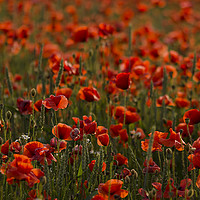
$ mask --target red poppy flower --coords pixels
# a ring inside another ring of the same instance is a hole
[[[79,43],[77,42],[83,42],[87,41],[88,35],[88,27],[86,26],[80,26],[82,27],[77,27],[74,31],[72,35],[72,38],[74,41],[75,42]]]
[[[167,106],[174,106],[174,104],[172,100],[170,99],[168,95],[163,95],[165,96],[160,96],[157,100],[157,104],[156,102],[157,107],[161,107],[162,105],[163,100],[165,104]]]
[[[53,135],[54,135],[58,138],[64,140],[72,140],[71,136],[70,135],[70,134],[72,130],[72,129],[71,127],[67,125],[62,123],[58,123],[58,125],[54,126],[52,129],[52,131]]]
[[[90,171],[92,172],[95,164],[96,162],[96,160],[92,160],[90,164],[88,164]],[[103,161],[102,172],[106,170],[106,163],[104,162]]]
[[[84,87],[80,89],[77,96],[78,99],[84,100],[89,102],[98,101],[100,100],[100,96],[97,90],[93,87]]]
[[[199,138],[195,141],[194,142],[192,146],[195,150],[194,153],[189,155],[188,158],[188,159],[190,162],[191,163],[189,167],[188,166],[188,171],[190,171],[194,169],[195,168],[196,168],[200,169],[200,138]]]
[[[140,120],[141,119],[139,114],[136,112],[132,112],[128,110],[125,112],[125,124],[129,124],[134,123]],[[124,115],[120,115],[122,116],[118,119],[118,123],[123,123],[124,119]]]
[[[121,142],[126,143],[128,140],[128,134],[126,129],[122,129],[119,131],[120,141]]]
[[[149,164],[147,166],[147,160],[145,160],[144,165],[145,168],[143,169],[143,173],[148,173],[146,172],[150,173],[153,173],[158,172],[159,174],[160,170],[160,167],[154,162],[152,158],[149,160]]]
[[[39,100],[34,103],[34,107],[35,111],[40,112],[41,112],[42,103],[42,99],[40,100]]]
[[[94,196],[93,197],[91,200],[105,200],[105,198],[101,195],[98,194]]]
[[[103,23],[101,23],[101,25],[100,23],[98,27],[99,29],[99,36],[100,36],[104,37],[110,35],[111,33],[112,35],[114,31],[114,27],[111,26],[111,25]]]
[[[159,141],[161,145],[162,144],[167,147],[171,147],[175,146],[175,148],[179,151],[183,151],[184,149],[185,142],[182,139],[180,135],[180,133],[177,133],[172,130],[172,128],[170,128],[170,134],[169,139],[162,138],[161,137]]]
[[[33,169],[33,165],[31,164],[31,160],[26,156],[22,155],[14,154],[14,158],[15,158],[13,161],[6,164],[3,164],[1,168],[1,173],[6,175],[7,177],[7,182],[10,184],[12,184],[15,179],[17,181],[24,180],[27,182],[28,182],[29,187],[33,187],[34,184],[40,182],[39,178],[45,175],[44,174],[40,169]]]
[[[110,180],[109,180],[105,183],[103,183],[99,184],[98,189],[98,193],[103,196],[106,200],[108,199],[109,195],[110,193],[110,198],[109,198],[110,200],[114,200],[117,195],[120,198],[124,198],[128,195],[128,191],[121,189],[123,184],[124,183],[120,180],[116,179],[112,179]]]
[[[9,149],[9,140],[7,140],[1,147],[1,153],[5,155],[8,155]]]
[[[52,154],[50,153],[52,152],[49,148],[45,147],[42,143],[35,141],[27,143],[24,147],[24,150],[23,155],[27,156],[28,157],[32,160],[36,160],[40,162],[43,166],[44,164],[45,159],[47,160],[48,164],[52,164],[51,163],[53,159],[56,163],[56,160]]]
[[[43,102],[42,100],[42,104],[48,109],[52,109],[51,108],[55,110],[56,112],[59,109],[65,109],[67,107],[68,103],[68,102],[67,98],[63,95],[53,96],[55,95],[50,95],[50,98],[46,98]]]
[[[19,110],[19,112],[23,115],[27,115],[32,114],[32,101],[30,100],[25,100],[21,98],[18,98],[17,101],[17,106]]]
[[[82,141],[83,137],[83,134],[87,134],[85,135],[91,134],[95,134],[97,129],[97,123],[94,121],[92,121],[92,117],[91,116],[87,117],[88,116],[83,116],[83,120],[81,120],[78,118],[74,117],[72,118],[75,122],[76,125],[73,126],[73,128],[77,128],[78,123],[79,121],[80,127],[80,138]]]
[[[120,153],[119,153],[114,156],[114,160],[118,161],[116,162],[118,163],[114,163],[114,165],[122,166],[123,165],[128,165],[128,159]]]
[[[110,125],[110,133],[112,138],[114,138],[119,136],[119,131],[122,129],[123,125],[122,124],[112,125],[114,124]]]
[[[130,74],[131,73],[119,73],[116,77],[116,84],[117,88],[124,90],[128,89],[130,86],[130,82],[131,84],[130,80],[130,76],[129,78]]]
[[[187,125],[186,123],[182,123],[178,124],[178,126],[176,128],[176,132],[180,132],[181,129],[182,131],[182,135],[181,133],[182,137],[188,137],[190,133],[191,134],[192,134],[194,129],[194,126],[192,125],[188,125],[189,130],[189,134],[188,132]]]
[[[174,185],[174,181],[171,177],[170,180],[169,180],[164,193],[163,197],[166,198],[172,198],[176,197],[177,190],[175,186]]]
[[[196,109],[190,109],[192,110],[188,110],[187,113],[186,111],[183,117],[184,122],[186,122],[186,119],[189,119],[189,125],[193,125],[199,123],[200,121],[200,111],[199,111]]]
[[[97,136],[97,144],[100,146],[108,146],[109,142],[109,135],[106,133],[102,134],[101,134]]]

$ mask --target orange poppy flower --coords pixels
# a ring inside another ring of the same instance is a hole
[[[180,108],[185,108],[190,106],[190,101],[186,100],[188,99],[182,98],[176,98],[175,101],[176,106]]]
[[[72,94],[72,89],[70,88],[60,88],[62,89],[57,89],[56,94],[56,96],[60,95],[64,95],[68,100]]]
[[[139,114],[136,112],[132,112],[128,110],[127,112],[126,110],[125,117],[125,124],[129,124],[134,123],[140,120],[141,119]],[[124,115],[120,115],[122,116],[118,119],[118,123],[123,123],[124,119]]]
[[[73,139],[71,137],[70,134],[72,130],[72,129],[71,127],[67,125],[62,123],[57,123],[59,124],[55,126],[52,128],[52,131],[53,135],[54,135],[58,138],[63,140],[67,140],[69,141]]]
[[[184,122],[186,122],[186,119],[189,119],[189,125],[193,125],[199,123],[200,121],[200,111],[199,111],[196,109],[190,109],[192,110],[188,110],[187,113],[186,111],[183,117]]]
[[[152,152],[157,151],[162,151],[162,144],[161,146],[160,141],[162,138],[165,139],[167,137],[168,133],[158,132],[160,131],[155,131],[154,134],[153,146],[152,147]],[[141,148],[145,151],[147,152],[149,143],[149,139],[145,139],[145,141],[141,141]],[[149,135],[150,137],[152,133],[150,133]]]
[[[17,101],[17,106],[19,110],[19,112],[23,115],[27,115],[32,114],[32,101],[30,100],[25,100],[21,98],[18,98]]]
[[[77,96],[78,99],[84,100],[89,102],[98,101],[100,100],[100,96],[97,90],[93,87],[84,87],[80,89]]]
[[[117,88],[124,90],[128,89],[129,88],[131,83],[130,80],[130,76],[129,78],[130,74],[131,73],[119,73],[116,77],[116,84]]]
[[[90,164],[88,164],[90,171],[92,172],[95,164],[96,162],[96,160],[92,160]],[[102,172],[106,170],[106,163],[104,162],[103,161]]]
[[[40,169],[34,169],[30,159],[27,156],[23,155],[14,154],[14,158],[15,158],[13,161],[6,164],[3,164],[1,168],[1,173],[6,175],[7,177],[7,182],[10,184],[12,184],[15,179],[18,183],[20,180],[24,180],[28,183],[29,187],[33,187],[34,184],[40,182],[39,178],[45,175],[44,174]]]
[[[116,197],[120,198],[124,198],[128,195],[128,191],[121,189],[123,184],[124,183],[120,180],[116,179],[113,179],[109,180],[105,183],[103,183],[99,184],[98,189],[98,193],[104,197],[106,199],[104,200],[108,200],[108,199],[112,200],[116,199]],[[110,193],[110,198],[109,196]]]
[[[32,160],[36,160],[40,162],[43,166],[46,158],[47,161],[50,165],[53,159],[56,163],[56,160],[52,154],[50,153],[53,151],[43,145],[42,143],[35,141],[27,143],[24,147],[24,150],[23,155],[27,156],[28,157]]]
[[[67,98],[63,95],[53,96],[55,95],[50,95],[50,98],[46,98],[43,102],[42,100],[42,104],[48,109],[52,109],[51,108],[55,110],[56,112],[59,109],[65,109],[67,107],[68,103],[68,102]]]

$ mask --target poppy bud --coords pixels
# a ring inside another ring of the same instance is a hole
[[[44,186],[46,184],[47,180],[46,176],[43,176],[41,179],[41,184]]]
[[[32,88],[31,91],[31,96],[33,99],[36,95],[36,91],[35,88]]]
[[[3,139],[4,138],[0,137],[0,145],[4,144],[3,143]]]
[[[138,178],[138,174],[135,169],[132,169],[131,172],[133,176],[134,179],[137,179]]]
[[[12,114],[9,110],[8,112],[7,110],[6,115],[7,120],[10,120],[12,116]]]
[[[125,183],[130,183],[130,179],[129,176],[126,176],[125,179]]]
[[[92,48],[89,52],[89,55],[90,57],[93,56],[93,52]]]
[[[187,197],[188,195],[189,199],[194,195],[195,190],[191,189],[188,191]]]
[[[156,197],[156,191],[154,187],[149,193],[149,197],[150,199],[154,199],[155,195]]]
[[[171,160],[172,158],[172,150],[173,149],[170,148],[166,149],[166,155],[168,160]]]

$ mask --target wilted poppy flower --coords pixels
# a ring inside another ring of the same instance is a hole
[[[133,138],[135,138],[144,139],[146,136],[144,132],[141,128],[137,128],[136,130],[130,131],[132,139]]]
[[[96,162],[96,160],[92,160],[90,164],[88,164],[90,171],[92,172],[95,164]],[[102,172],[105,171],[106,167],[106,163],[104,162],[103,161]]]
[[[17,101],[17,106],[19,110],[19,112],[23,115],[27,115],[32,114],[32,101],[30,100],[25,100],[21,98],[18,98]]]
[[[77,96],[78,99],[84,100],[89,102],[98,101],[100,100],[100,96],[97,90],[93,87],[84,87],[80,89]]]
[[[51,154],[52,152],[53,151],[43,145],[42,143],[35,141],[27,143],[24,147],[24,150],[23,155],[27,156],[28,157],[32,160],[36,160],[40,162],[43,166],[46,158],[47,161],[50,165],[53,159],[56,163],[56,160],[52,154]]]
[[[57,153],[58,151],[57,147],[58,148],[59,148],[59,152],[60,152],[65,149],[66,149],[67,143],[66,141],[62,140],[58,141],[56,137],[55,137],[51,139],[50,142],[50,146],[55,149],[54,152]],[[59,144],[59,147],[58,146]]]
[[[63,95],[53,96],[55,95],[50,95],[50,98],[46,98],[43,102],[42,100],[42,104],[48,109],[52,109],[51,108],[55,110],[56,112],[59,109],[65,109],[67,107],[68,103],[68,102],[67,98]]]
[[[147,163],[147,160],[145,160],[144,165],[145,168],[143,169],[143,173],[148,173],[146,172],[150,173],[153,173],[158,172],[159,173],[160,171],[160,167],[154,162],[152,158],[149,160],[149,163]]]
[[[125,156],[120,153],[118,153],[114,156],[114,160],[118,161],[116,162],[118,163],[114,163],[114,165],[122,166],[123,165],[128,165],[128,160]]]
[[[72,140],[71,136],[70,135],[70,134],[72,130],[72,129],[71,127],[67,125],[62,123],[58,123],[58,125],[54,126],[52,129],[52,131],[53,135],[54,135],[58,138],[64,140]]]
[[[130,82],[131,84],[130,80],[130,76],[129,78],[130,74],[131,73],[119,73],[116,77],[116,84],[117,88],[124,90],[128,89],[130,86]]]
[[[186,122],[186,119],[189,119],[189,125],[193,125],[199,123],[200,121],[200,112],[196,109],[190,109],[192,110],[188,110],[187,113],[186,111],[183,117],[184,122]]]
[[[15,179],[17,181],[24,180],[28,183],[29,187],[33,187],[34,184],[40,182],[39,178],[45,175],[44,174],[40,169],[34,169],[30,159],[27,156],[23,155],[14,154],[14,158],[15,158],[13,161],[6,164],[3,164],[1,168],[1,173],[6,175],[7,177],[7,182],[10,184],[12,184]]]

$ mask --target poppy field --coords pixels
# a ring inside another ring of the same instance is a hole
[[[200,199],[200,71],[200,0],[85,0],[0,0],[0,200],[14,199],[19,200],[121,200],[157,200],[174,199],[179,200]]]

